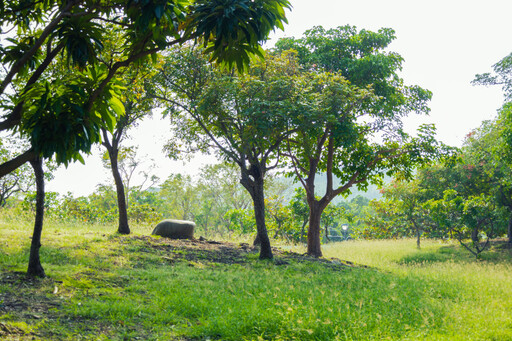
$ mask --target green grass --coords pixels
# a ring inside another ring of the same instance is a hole
[[[0,338],[66,340],[377,340],[512,340],[512,258],[509,250],[491,251],[476,260],[455,244],[425,241],[421,250],[416,250],[414,240],[348,242],[324,245],[325,258],[333,257],[369,267],[334,267],[327,263],[307,261],[279,254],[277,262],[258,261],[256,255],[248,253],[244,262],[230,264],[211,260],[211,254],[195,254],[193,260],[186,258],[192,251],[184,249],[168,249],[156,239],[139,237],[150,233],[150,228],[135,227],[133,236],[121,236],[114,233],[116,227],[106,226],[48,224],[43,233],[42,261],[49,278],[37,281],[28,281],[19,274],[26,270],[31,229],[31,224],[0,222]],[[303,248],[287,246],[291,251],[304,252]],[[13,304],[14,297],[22,305]]]

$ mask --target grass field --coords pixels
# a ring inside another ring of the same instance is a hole
[[[115,227],[47,224],[43,233],[42,262],[49,278],[28,281],[25,277],[31,230],[30,223],[0,222],[0,339],[15,340],[331,340],[512,340],[512,257],[509,249],[494,249],[476,260],[455,244],[425,241],[421,250],[416,250],[414,240],[386,241],[357,241],[324,245],[325,260],[317,261],[297,254],[305,252],[302,247],[281,245],[282,252],[276,251],[276,261],[258,261],[256,251],[248,245],[238,243],[175,242],[149,237],[150,228],[135,227],[133,235],[121,236],[114,233]]]

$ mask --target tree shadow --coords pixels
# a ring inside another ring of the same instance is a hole
[[[454,246],[443,246],[436,250],[419,250],[412,254],[407,255],[401,258],[397,263],[403,265],[414,265],[436,263],[441,263],[456,260],[460,261],[462,255],[460,251]]]
[[[488,250],[480,254],[478,259],[472,254],[459,245],[451,245],[443,246],[435,250],[419,250],[412,254],[406,255],[396,262],[402,265],[425,265],[437,263],[453,262],[462,263],[473,263],[477,261],[495,263],[512,263],[512,253],[509,247],[500,242],[493,242]]]

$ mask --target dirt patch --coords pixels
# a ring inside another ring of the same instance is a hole
[[[251,262],[255,258],[248,255],[257,255],[260,248],[244,243],[237,244],[228,242],[211,241],[203,239],[187,240],[176,240],[165,238],[156,238],[148,236],[134,236],[133,239],[140,241],[150,249],[155,249],[161,251],[166,255],[162,257],[171,263],[175,261],[184,260],[191,262],[201,262],[227,264],[246,264]],[[315,258],[304,254],[300,254],[281,250],[277,248],[272,248],[274,258],[273,262],[277,265],[285,265],[293,261],[302,263],[306,262],[315,263],[319,263],[334,270],[339,270],[356,266],[353,262],[339,260],[334,258],[329,259],[319,258]]]
[[[0,274],[0,286],[8,289],[0,293],[0,316],[6,315],[9,316],[9,320],[25,321],[27,324],[40,322],[39,320],[46,319],[52,316],[52,309],[59,307],[61,304],[59,299],[55,298],[48,298],[47,293],[57,283],[49,278],[40,279],[28,277],[22,272],[7,272]],[[14,340],[25,339],[29,339],[38,335],[4,322],[0,322],[0,339]]]
[[[9,313],[23,311],[26,318],[39,319],[41,314],[46,314],[51,309],[60,306],[60,303],[53,300],[47,297],[47,290],[55,281],[50,278],[40,279],[28,277],[25,273],[19,272],[9,272],[0,275],[0,284],[5,285],[11,289],[0,294],[0,312]],[[24,293],[31,293],[25,296]],[[46,290],[38,290],[43,288]]]

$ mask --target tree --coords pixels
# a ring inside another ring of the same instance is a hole
[[[374,203],[377,219],[391,220],[393,226],[390,227],[395,230],[400,231],[399,234],[408,235],[412,234],[416,236],[417,249],[421,249],[421,237],[424,232],[429,232],[431,225],[431,221],[428,212],[423,205],[426,201],[423,187],[417,178],[411,181],[405,181],[395,180],[388,186],[382,189],[384,200],[381,200],[379,204]],[[372,222],[376,222],[375,218]]]
[[[4,114],[0,123],[0,131],[16,131],[29,138],[30,146],[27,150],[0,165],[0,177],[7,175],[28,161],[34,162],[42,158],[55,158],[56,162],[66,164],[73,160],[83,161],[81,154],[90,152],[91,146],[101,141],[102,127],[113,132],[115,123],[124,112],[121,100],[121,90],[116,78],[126,67],[171,46],[193,40],[202,41],[213,61],[224,62],[242,69],[252,54],[259,54],[261,50],[259,43],[276,27],[281,27],[286,20],[283,9],[290,6],[288,0],[260,0],[256,1],[240,0],[188,1],[184,0],[156,1],[51,0],[47,1],[0,1],[0,27],[17,33],[15,37],[1,40],[0,53],[3,71],[0,82],[0,105]],[[108,38],[107,26],[124,33],[123,49],[116,51],[111,63],[102,63],[98,56]],[[54,70],[65,70],[56,64],[61,57],[75,68],[55,75]],[[40,271],[33,274],[44,276],[44,272]]]
[[[265,203],[266,207],[266,211],[271,220],[274,229],[274,233],[273,238],[275,239],[280,236],[285,239],[289,240],[288,235],[291,231],[291,212],[288,207],[284,203],[284,198],[275,195],[267,198]]]
[[[142,62],[130,67],[123,73],[122,78],[126,88],[123,92],[123,105],[125,109],[124,115],[115,123],[115,128],[111,131],[105,127],[100,128],[103,138],[101,144],[105,147],[109,161],[107,167],[111,170],[116,188],[118,205],[118,232],[122,234],[130,234],[128,218],[129,179],[133,173],[135,167],[129,172],[126,171],[126,156],[136,151],[132,148],[123,148],[122,143],[127,137],[129,129],[137,126],[138,122],[146,116],[150,115],[154,105],[153,99],[147,95],[144,84],[146,79],[154,72],[153,64],[146,61]],[[115,51],[123,46],[115,46],[121,44],[123,39],[110,39],[109,51]],[[136,166],[139,162],[135,162],[134,156],[130,155],[132,160],[132,166]],[[116,32],[111,32],[115,38]]]
[[[429,210],[429,215],[439,226],[455,236],[462,246],[469,251],[477,258],[489,245],[490,240],[496,236],[500,230],[500,225],[503,226],[503,210],[497,207],[494,200],[485,194],[475,195],[464,197],[453,189],[448,189],[443,192],[443,198],[438,200],[433,199],[426,202],[424,206]]]
[[[504,175],[501,169],[504,165],[500,160],[503,157],[498,153],[501,146],[498,126],[489,121],[484,121],[480,127],[472,131],[466,136],[463,146],[460,151],[456,164],[444,171],[451,182],[449,186],[453,189],[463,198],[464,202],[474,200],[478,197],[488,199],[494,207],[498,202],[499,192],[503,193],[503,188],[499,190],[501,179]],[[471,239],[475,240],[474,235]],[[473,234],[477,234],[476,230]]]
[[[214,147],[222,158],[238,165],[240,172],[240,183],[249,193],[253,201],[257,232],[256,242],[261,244],[260,259],[269,259],[273,258],[265,222],[264,180],[267,173],[278,166],[281,145],[290,132],[290,120],[300,108],[300,79],[296,76],[298,72],[293,53],[286,53],[281,56],[270,56],[264,61],[255,61],[245,75],[228,71],[220,72],[211,68],[201,56],[201,52],[193,48],[183,50],[181,54],[173,53],[168,59],[155,83],[159,85],[155,94],[160,100],[168,106],[168,111],[177,124],[179,137],[204,147]]]
[[[402,118],[412,112],[428,113],[427,103],[431,96],[430,92],[415,86],[405,86],[397,73],[401,67],[402,58],[397,54],[383,51],[394,38],[394,30],[382,29],[377,32],[362,30],[358,32],[355,27],[346,26],[326,31],[319,26],[307,31],[302,39],[285,38],[277,43],[277,51],[290,48],[296,49],[302,66],[311,71],[308,91],[305,95],[309,101],[308,110],[298,124],[297,132],[289,139],[288,154],[298,179],[306,191],[310,212],[308,234],[308,254],[317,257],[322,255],[320,243],[320,216],[332,199],[341,194],[347,194],[352,186],[364,189],[371,183],[379,183],[384,174],[402,173],[405,177],[410,176],[413,168],[431,158],[436,152],[439,145],[434,138],[435,129],[431,126],[423,126],[416,137],[409,136],[402,129]],[[327,183],[324,195],[317,199],[315,195],[315,176],[322,171],[326,173]],[[339,186],[334,186],[334,175],[342,182]]]
[[[409,183],[395,181],[384,190],[385,201],[374,202],[378,222],[383,226],[388,222],[392,223],[394,229],[402,228],[404,234],[412,228],[417,231],[418,239],[420,231],[427,232],[430,237],[457,238],[461,245],[477,257],[488,247],[490,239],[500,235],[505,231],[505,216],[508,216],[510,226],[510,171],[504,160],[503,144],[501,133],[500,120],[482,122],[482,126],[467,135],[464,144],[455,157],[436,164],[432,164],[418,170],[414,180]]]
[[[498,118],[494,120],[482,122],[481,126],[467,135],[462,151],[461,162],[463,165],[465,173],[469,173],[463,179],[471,184],[464,186],[470,189],[469,193],[474,196],[485,196],[489,198],[496,210],[503,209],[508,216],[508,225],[507,232],[509,243],[512,243],[512,183],[511,181],[512,173],[510,169],[512,158],[511,145],[508,140],[508,135],[511,128],[507,110],[507,104],[500,112]]]
[[[491,136],[487,141],[488,146],[485,151],[495,150],[489,155],[494,155],[491,165],[495,165],[494,172],[508,172],[512,164],[512,54],[510,54],[492,66],[493,73],[477,74],[472,82],[473,85],[483,85],[488,86],[501,85],[504,94],[505,102],[499,112],[499,119],[492,125],[496,126],[486,134]],[[498,186],[499,190],[499,199],[502,205],[508,208],[509,213],[508,234],[509,244],[512,244],[512,184],[509,180],[510,174],[505,175],[507,176],[502,177]]]
[[[91,1],[80,0],[66,1],[53,0],[41,3],[37,1],[11,1],[0,5],[0,26],[17,32],[16,38],[9,38],[0,47],[3,56],[1,62],[5,69],[0,86],[0,94],[5,115],[0,124],[0,130],[18,130],[31,138],[31,148],[11,160],[0,165],[0,176],[7,174],[29,160],[39,156],[50,157],[55,156],[58,162],[66,163],[72,160],[81,160],[80,152],[90,152],[90,145],[101,140],[101,128],[105,126],[112,130],[115,120],[109,109],[113,109],[119,115],[122,111],[119,89],[112,86],[117,75],[126,67],[146,57],[171,46],[191,40],[199,40],[206,46],[212,60],[243,68],[252,54],[260,54],[259,42],[265,39],[269,32],[286,21],[283,9],[289,7],[288,0],[273,0],[190,1],[178,0],[163,2],[113,1],[105,2],[101,0]],[[124,33],[124,48],[116,51],[111,63],[99,63],[98,56],[111,29]],[[51,72],[55,62],[62,52],[67,61],[77,66],[70,77],[52,77]],[[43,131],[60,131],[50,139]]]
[[[249,209],[230,209],[225,213],[224,218],[227,222],[226,227],[229,232],[238,232],[241,234],[247,234],[252,232],[254,228],[255,222],[254,212]]]
[[[186,220],[193,220],[197,211],[196,208],[198,202],[195,189],[190,175],[184,175],[177,173],[179,174],[171,174],[160,187],[160,191],[159,194],[165,203],[164,205],[165,211],[164,216],[169,216],[177,219]]]
[[[330,230],[335,229],[339,224],[339,220],[344,216],[345,212],[344,207],[337,205],[330,205],[322,212],[321,225],[323,225],[324,231],[324,236],[325,240],[329,242],[333,240],[330,239]]]
[[[270,218],[270,229],[274,229],[274,240],[280,236],[290,241],[289,235],[294,233],[292,218],[292,212],[289,206],[287,205],[288,201],[286,197],[286,192],[290,189],[290,184],[274,176],[269,176],[266,182],[266,193],[268,193],[265,203],[267,217]]]
[[[205,45],[213,60],[243,68],[251,54],[260,53],[260,43],[274,27],[281,27],[286,20],[283,9],[290,6],[287,0],[268,0],[196,1],[191,4],[187,1],[177,0],[165,2],[111,1],[107,2],[78,0],[64,1],[53,0],[42,3],[35,1],[11,1],[0,7],[1,26],[18,32],[18,37],[5,39],[8,43],[0,46],[3,57],[1,61],[6,71],[0,84],[0,93],[3,109],[6,113],[0,124],[0,130],[18,130],[31,138],[31,148],[0,166],[0,178],[36,156],[55,157],[59,163],[66,163],[72,160],[81,160],[80,152],[89,152],[91,145],[101,140],[101,128],[113,129],[116,118],[108,109],[113,109],[118,115],[122,113],[119,90],[112,86],[118,73],[131,64],[168,47],[198,38]],[[123,32],[125,38],[121,48],[111,56],[112,63],[99,63],[98,57],[111,31]],[[51,77],[50,72],[60,53],[64,53],[68,61],[79,67],[66,77]],[[42,131],[55,131],[50,140]]]
[[[65,1],[54,0],[42,3],[21,1],[2,2],[0,9],[1,27],[17,32],[16,38],[6,38],[7,43],[0,46],[3,53],[2,63],[7,66],[0,88],[0,94],[4,95],[7,88],[17,82],[21,82],[21,89],[36,83],[61,52],[65,53],[66,59],[81,68],[96,62],[98,53],[103,48],[105,40],[109,40],[107,26],[125,34],[125,49],[116,52],[117,61],[108,66],[108,73],[94,93],[85,99],[91,106],[118,71],[143,57],[177,44],[196,39],[200,40],[211,54],[212,60],[242,67],[247,63],[250,56],[261,52],[260,42],[265,39],[270,31],[286,22],[284,9],[290,6],[287,0],[268,0],[252,1],[242,0],[220,1],[190,1],[177,0],[164,2],[112,1],[87,1],[83,0]],[[19,124],[23,107],[23,100],[7,116],[0,129],[5,130]]]
[[[461,199],[463,204],[477,203],[482,197],[489,201],[487,209],[496,212],[505,209],[509,217],[508,237],[510,241],[510,230],[512,213],[512,184],[510,180],[510,164],[508,156],[508,147],[504,137],[504,132],[507,127],[501,117],[495,120],[482,122],[481,126],[468,134],[455,162],[445,165],[441,164],[426,168],[418,174],[420,181],[424,187],[428,197],[434,200],[441,200],[446,189],[454,190]],[[473,236],[478,235],[478,227],[474,228],[472,240],[477,238]],[[498,225],[495,232],[502,231]]]
[[[512,101],[512,53],[511,53],[492,66],[494,73],[489,73],[477,74],[472,82],[473,85],[483,85],[488,86],[497,85],[501,85],[504,93],[505,101],[508,102]]]
[[[104,167],[110,169],[112,172],[116,189],[118,212],[118,232],[122,234],[129,234],[130,230],[128,222],[128,216],[129,198],[133,187],[131,182],[136,170],[141,168],[143,161],[137,157],[137,147],[122,147],[120,144],[124,136],[126,126],[122,127],[123,123],[118,123],[118,126],[110,138],[108,132],[104,131],[104,138],[102,145],[107,149],[102,159]],[[140,191],[148,179],[151,180],[150,187],[158,182],[158,178],[154,175],[150,175],[150,171],[145,170],[138,173],[144,175],[143,183],[134,189]],[[149,165],[146,169],[152,169],[155,165]],[[132,121],[132,125],[136,121]]]

